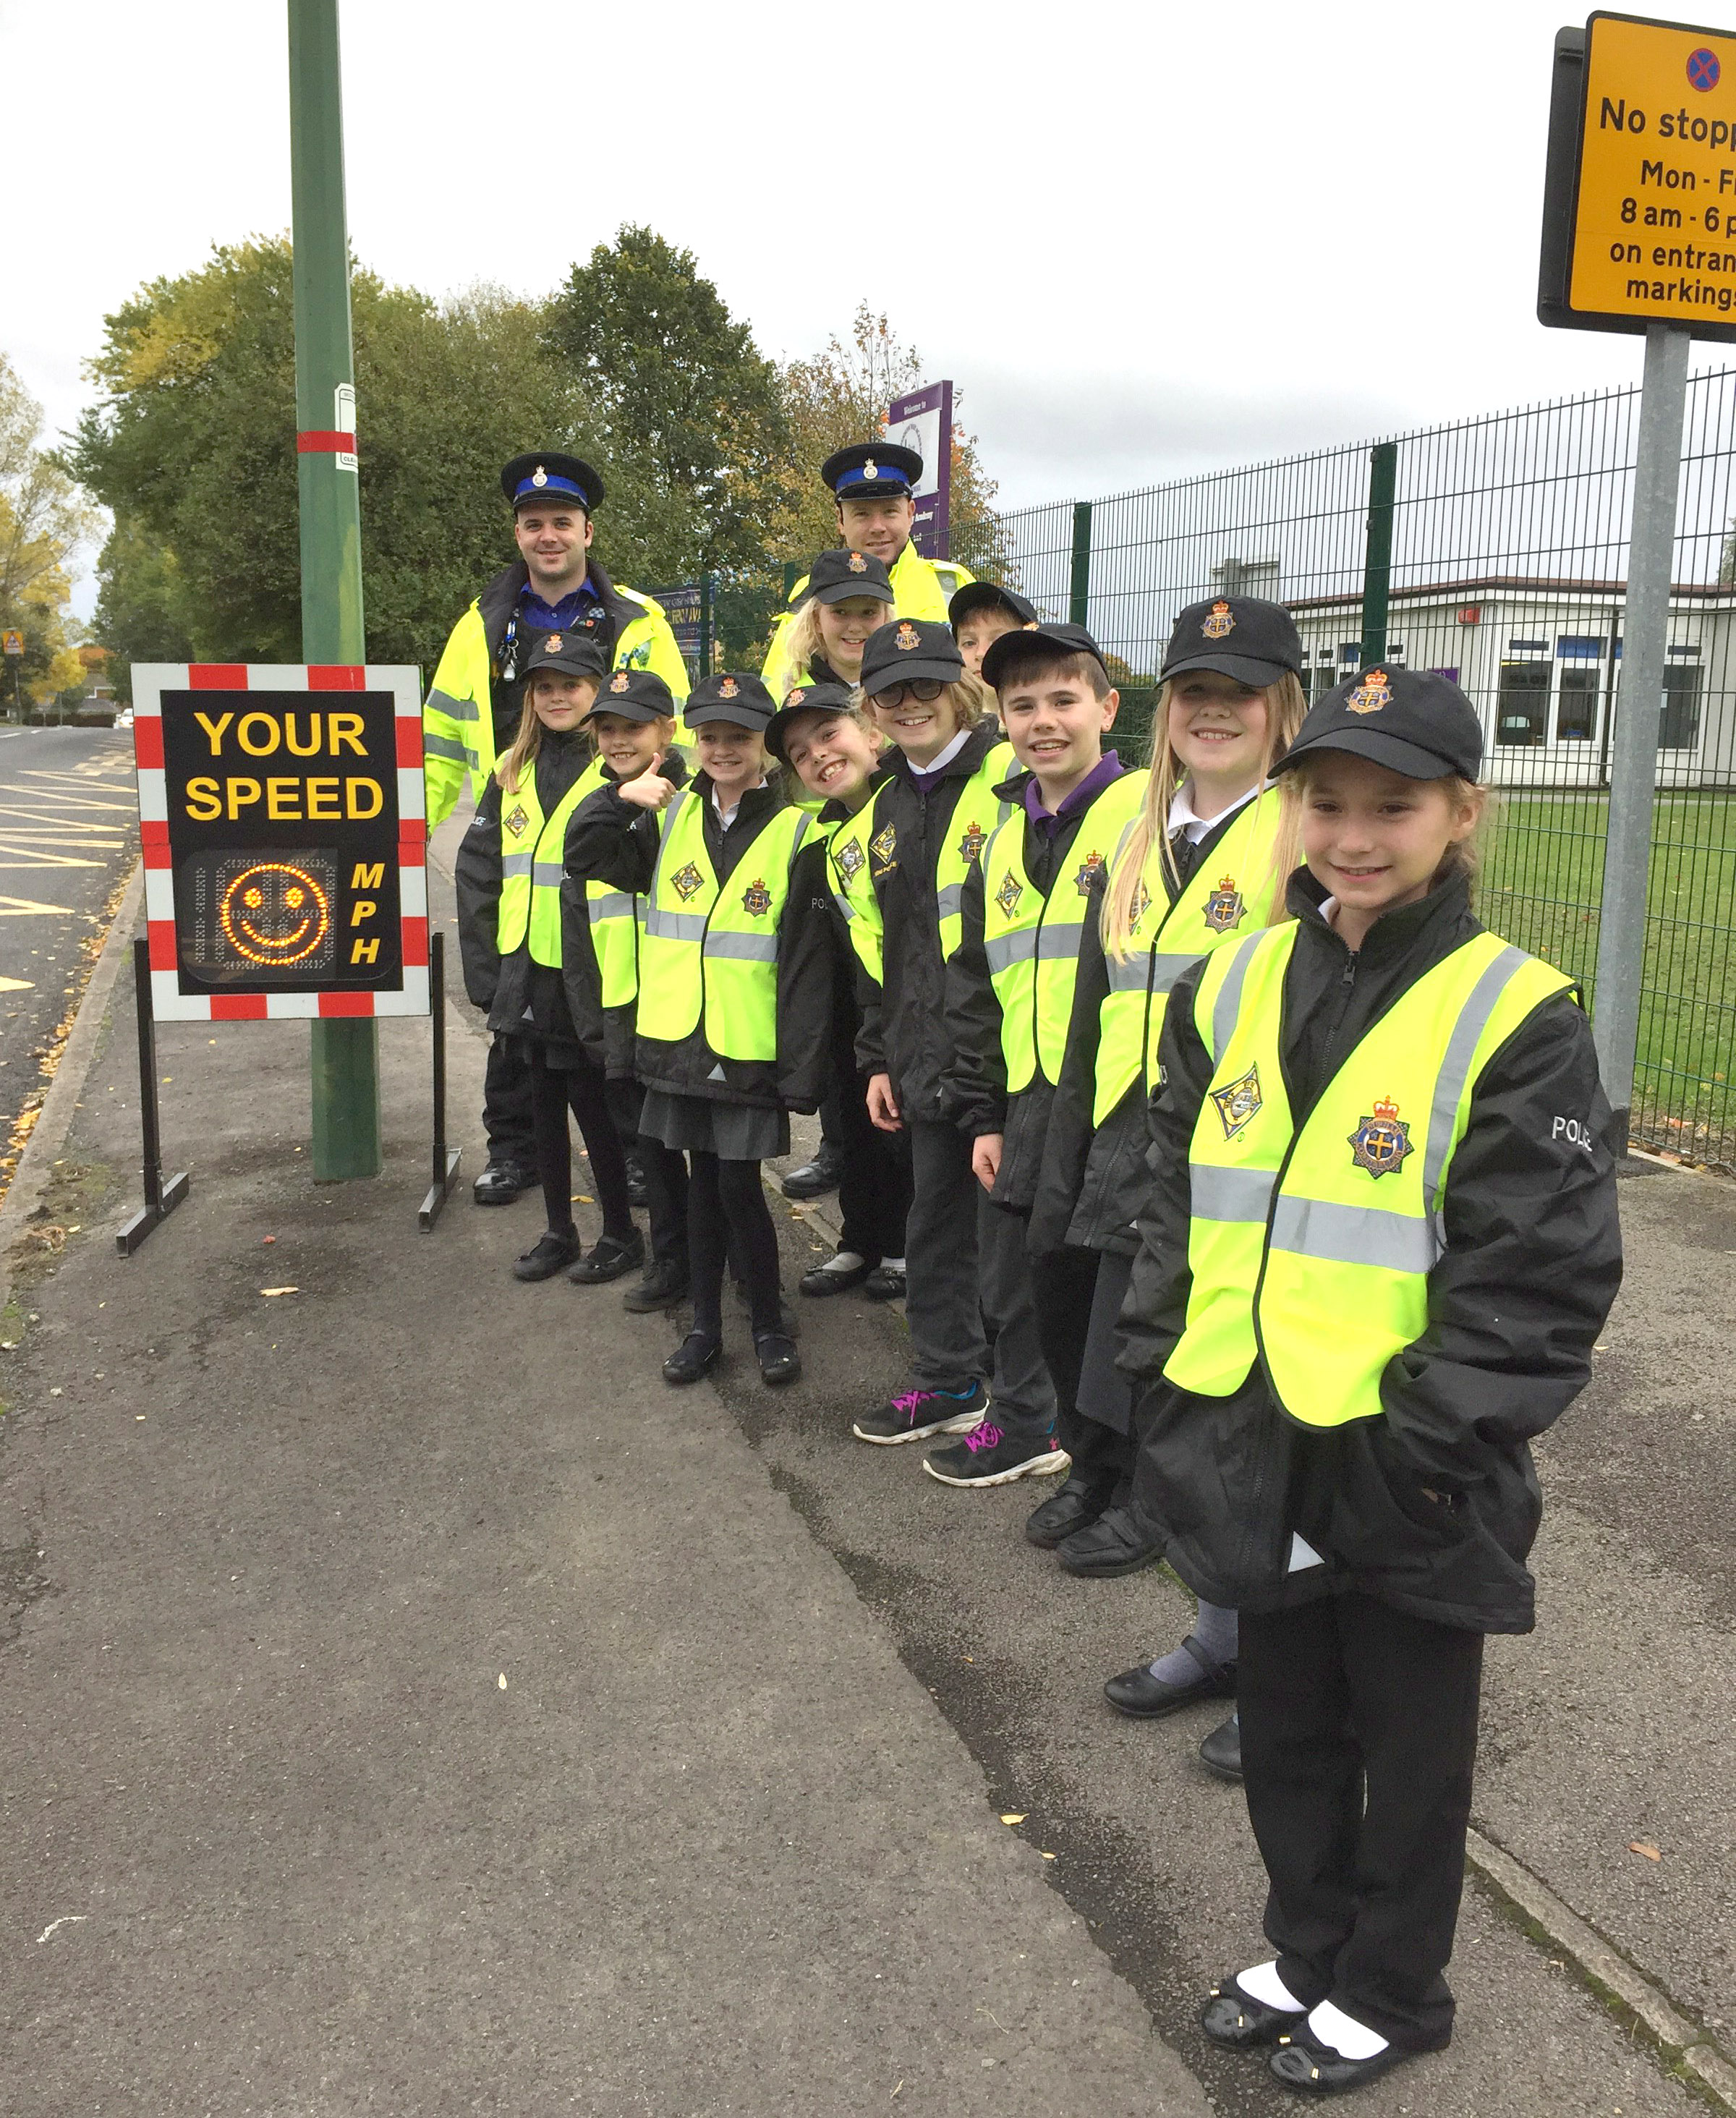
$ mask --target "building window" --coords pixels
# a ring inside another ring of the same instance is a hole
[[[1353,668],[1359,664],[1361,655],[1361,642],[1358,640],[1347,643],[1340,643],[1339,648],[1339,659],[1341,664]]]
[[[1601,636],[1562,636],[1558,637],[1556,644],[1557,658],[1581,659],[1600,658],[1604,650],[1604,642]]]
[[[1660,721],[1659,748],[1690,750],[1698,744],[1701,671],[1697,664],[1677,663],[1666,665],[1664,673],[1664,695]]]
[[[1544,743],[1553,665],[1547,662],[1503,662],[1501,670],[1497,715],[1496,742],[1499,747],[1537,747]]]
[[[1556,717],[1556,739],[1560,742],[1590,742],[1595,739],[1601,674],[1596,667],[1575,666],[1562,669]]]

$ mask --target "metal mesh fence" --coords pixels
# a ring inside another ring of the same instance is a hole
[[[1366,584],[1373,443],[1323,451],[1113,496],[1009,512],[955,545],[955,557],[1021,588],[1049,617],[1081,618],[1120,664],[1132,748],[1144,739],[1164,641],[1183,607],[1221,594],[1261,594],[1289,604],[1305,646],[1311,697],[1360,665],[1366,617],[1383,659],[1451,676],[1483,715],[1488,778],[1501,793],[1480,899],[1488,924],[1575,976],[1593,1006],[1611,738],[1618,692],[1638,389],[1562,400],[1396,436],[1386,624]],[[1736,877],[1736,369],[1697,374],[1689,382],[1666,675],[1660,705],[1654,843],[1632,1128],[1635,1138],[1696,1161],[1736,1167],[1736,999],[1731,993]]]

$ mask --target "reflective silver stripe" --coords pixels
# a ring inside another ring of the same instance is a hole
[[[588,915],[593,924],[604,920],[632,918],[634,898],[631,893],[611,890],[587,897]]]
[[[1525,960],[1525,951],[1510,946],[1496,956],[1469,994],[1450,1035],[1437,1084],[1429,1119],[1423,1182],[1423,1199],[1428,1209],[1434,1209],[1452,1145],[1455,1117],[1478,1044],[1507,984]]]
[[[475,767],[478,762],[477,754],[455,738],[424,733],[423,746],[425,757],[443,758]]]
[[[1243,989],[1256,951],[1263,936],[1256,935],[1238,946],[1213,1007],[1211,1023],[1213,1050],[1210,1055],[1215,1061],[1227,1047],[1238,1015]]]
[[[674,835],[674,827],[684,804],[692,798],[684,790],[678,790],[663,812],[660,841],[649,895],[653,905],[659,893],[664,865]],[[658,915],[652,910],[648,910],[646,933],[661,932],[651,923]],[[685,915],[669,914],[672,918]],[[702,932],[702,917],[699,924]]]
[[[991,975],[995,975],[1019,964],[1033,960],[1036,955],[1037,932],[1035,929],[1025,929],[1009,935],[988,940],[985,943],[985,955]]]
[[[942,918],[961,913],[963,888],[962,884],[950,884],[939,887],[937,897],[937,915]]]
[[[813,817],[806,812],[803,812],[790,846],[790,859],[793,862],[814,821]]]
[[[645,922],[646,936],[683,941],[704,941],[706,922],[705,914],[681,913],[661,909],[653,904],[647,907]]]
[[[1191,953],[1157,955],[1153,957],[1154,972],[1151,989],[1155,993],[1166,994],[1172,991],[1179,977],[1205,960],[1200,953]]]
[[[442,712],[454,721],[476,721],[481,717],[477,702],[471,699],[460,699],[437,689],[430,691],[424,711]]]
[[[1123,957],[1109,956],[1106,959],[1109,992],[1143,992],[1146,990],[1150,972],[1151,960],[1149,955],[1142,952]]]
[[[1083,922],[1074,921],[1049,923],[1039,928],[1036,954],[1039,961],[1074,958],[1077,954],[1083,930]]]
[[[1191,1216],[1200,1220],[1245,1223],[1265,1225],[1276,1172],[1249,1168],[1233,1168],[1189,1162]]]
[[[558,886],[562,881],[565,871],[562,862],[535,861],[531,872],[534,886],[539,887]]]
[[[775,963],[778,945],[776,935],[761,935],[715,930],[705,934],[702,952],[705,956],[748,961]],[[703,928],[703,919],[695,923]]]
[[[1414,1216],[1374,1206],[1359,1207],[1292,1195],[1280,1196],[1273,1216],[1270,1247],[1323,1260],[1417,1274],[1429,1272],[1441,1253],[1432,1218]]]
[[[502,854],[502,872],[503,878],[516,878],[532,876],[534,868],[534,853],[527,852]]]
[[[847,896],[836,890],[831,894],[834,904],[846,923],[860,916],[851,904]]]

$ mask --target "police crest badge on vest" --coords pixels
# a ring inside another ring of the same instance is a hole
[[[521,836],[526,828],[530,820],[522,805],[519,804],[502,820],[505,829],[515,838]]]
[[[1373,1113],[1362,1117],[1356,1131],[1348,1137],[1354,1166],[1365,1171],[1375,1180],[1399,1170],[1414,1148],[1410,1138],[1409,1122],[1400,1119],[1398,1104],[1388,1098],[1377,1099]]]
[[[859,841],[851,836],[834,854],[834,863],[846,885],[852,882],[865,864],[865,856]]]
[[[1234,876],[1223,876],[1207,899],[1204,912],[1204,923],[1210,931],[1220,933],[1230,932],[1243,919],[1245,906]]]
[[[882,872],[894,865],[896,844],[896,828],[890,821],[869,840],[869,851]]]
[[[1088,896],[1094,880],[1104,869],[1105,864],[1104,855],[1099,851],[1094,850],[1087,856],[1073,878],[1076,890],[1081,897]]]
[[[689,862],[671,878],[674,887],[684,901],[689,899],[702,887],[705,881],[704,876],[695,863]]]
[[[1263,1102],[1257,1065],[1236,1080],[1211,1091],[1211,1098],[1217,1111],[1226,1139],[1234,1138],[1261,1108]]]
[[[770,912],[773,903],[772,894],[762,876],[754,880],[743,891],[742,900],[743,908],[752,918],[762,918]]]
[[[1004,876],[995,900],[1007,918],[1012,918],[1023,894],[1023,885],[1019,882],[1009,869]]]
[[[961,858],[968,864],[974,863],[978,859],[988,834],[973,819],[967,826],[958,844],[958,851]]]

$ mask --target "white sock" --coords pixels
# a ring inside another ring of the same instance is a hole
[[[1237,1972],[1234,1982],[1243,1993],[1267,2006],[1299,2014],[1306,2012],[1304,2005],[1289,1991],[1280,1977],[1275,1960]]]
[[[1308,2029],[1316,2040],[1348,2060],[1359,2060],[1373,2058],[1387,2049],[1388,2042],[1328,2001],[1322,2003],[1308,2014]]]
[[[896,1258],[882,1258],[881,1265],[882,1269],[903,1273],[905,1269],[905,1260],[902,1256]]]
[[[822,1271],[842,1273],[856,1270],[864,1263],[863,1257],[853,1251],[840,1249],[819,1269]]]

